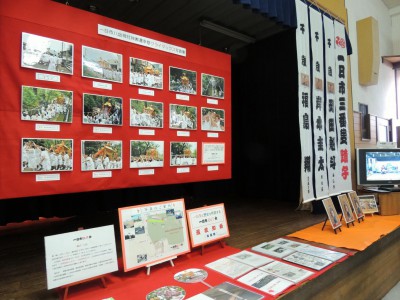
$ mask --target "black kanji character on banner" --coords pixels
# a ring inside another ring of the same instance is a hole
[[[307,65],[307,60],[305,55],[302,55],[301,60],[302,66],[306,67]]]
[[[303,116],[303,129],[309,130],[308,129],[310,128],[309,117],[307,113],[306,112]]]
[[[321,96],[317,96],[316,99],[316,109],[321,110],[322,110],[322,98]]]
[[[323,126],[321,115],[320,117],[319,115],[316,121],[316,127],[318,130],[322,130]]]
[[[329,66],[327,72],[329,76],[332,76],[332,68],[333,67]]]
[[[346,114],[344,113],[340,113],[339,116],[339,123],[340,127],[346,127],[347,123],[346,118]]]
[[[336,149],[336,145],[335,138],[333,137],[329,137],[329,148],[331,151],[335,151]]]
[[[329,132],[334,132],[335,125],[334,120],[335,119],[331,118],[328,120]]]
[[[334,100],[332,99],[328,99],[328,111],[333,113],[334,111]]]
[[[345,144],[346,146],[348,142],[347,141],[347,130],[344,128],[343,127],[340,131],[340,144]]]
[[[320,72],[320,65],[319,61],[316,61],[316,71],[319,72]]]
[[[321,156],[320,155],[318,162],[318,171],[323,171],[325,169],[324,162],[325,162],[323,157]]]
[[[335,156],[331,156],[330,159],[330,168],[334,170],[336,169],[336,158]]]
[[[346,111],[346,98],[344,97],[339,97],[339,110],[342,111]]]
[[[317,140],[318,151],[324,151],[324,146],[323,144],[324,140],[320,135]]]
[[[304,108],[308,108],[309,106],[309,96],[307,92],[302,92],[302,104]]]
[[[300,30],[302,33],[303,35],[305,31],[305,26],[302,22],[300,25]]]
[[[311,157],[309,156],[305,156],[304,159],[304,172],[311,172]]]

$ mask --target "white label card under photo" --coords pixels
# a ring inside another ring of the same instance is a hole
[[[42,131],[59,132],[60,130],[60,125],[56,124],[35,124],[35,130],[38,131]]]
[[[208,166],[207,169],[209,171],[218,171],[219,170],[219,166],[217,165],[215,166]]]
[[[140,169],[138,173],[139,173],[139,176],[146,175],[153,175],[155,174],[155,170],[153,169]]]
[[[208,138],[218,138],[219,136],[219,134],[215,132],[208,132],[207,135]]]
[[[179,100],[189,101],[190,99],[189,95],[177,94],[176,95],[176,99]]]
[[[36,80],[48,81],[53,82],[60,82],[60,76],[58,75],[50,74],[40,73],[36,73]]]
[[[190,137],[190,132],[188,131],[177,131],[177,136],[184,137]]]
[[[155,130],[147,129],[139,129],[139,135],[147,135],[154,136],[155,134]]]
[[[154,96],[155,94],[154,90],[151,90],[139,88],[138,90],[138,94],[143,95]]]
[[[96,88],[103,89],[112,90],[112,84],[108,83],[100,82],[93,81],[93,87]]]
[[[93,133],[101,133],[112,134],[112,128],[110,127],[104,127],[97,126],[93,127]]]
[[[217,104],[219,104],[218,100],[214,99],[207,99],[207,104],[219,105]]]
[[[177,168],[177,173],[190,173],[190,168],[188,167],[184,167],[180,168]]]
[[[108,178],[112,177],[112,171],[99,171],[97,172],[93,172],[92,174],[92,178]]]
[[[60,179],[60,174],[58,173],[54,174],[40,174],[36,175],[36,182],[54,181],[59,181]]]

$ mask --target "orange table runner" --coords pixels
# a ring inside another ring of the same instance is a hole
[[[367,216],[359,224],[356,220],[353,227],[350,223],[349,228],[343,223],[342,230],[341,232],[337,230],[337,234],[334,234],[334,232],[328,221],[323,232],[322,230],[323,222],[288,235],[289,237],[293,237],[337,247],[352,249],[361,251],[365,249],[383,236],[393,231],[400,226],[400,215],[388,216],[372,215],[374,216]]]

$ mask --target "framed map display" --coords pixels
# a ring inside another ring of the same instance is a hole
[[[356,192],[352,191],[352,192],[347,193],[354,211],[357,217],[357,219],[361,219],[364,218],[364,214],[361,208],[361,204],[360,203],[359,198]]]
[[[124,269],[125,272],[144,266],[148,266],[174,258],[179,255],[189,252],[190,249],[185,210],[184,199],[176,199],[162,202],[119,208],[119,217]]]
[[[229,231],[225,212],[224,203],[188,210],[187,213],[191,243],[192,247],[195,247],[209,243],[213,241],[220,240],[224,238],[229,237]]]
[[[350,223],[354,222],[355,219],[351,208],[351,205],[347,197],[347,195],[343,194],[342,195],[338,195],[338,198],[342,213],[342,215],[344,218],[346,223]]]
[[[330,197],[322,200],[324,208],[325,208],[328,218],[331,224],[333,229],[336,229],[342,226],[341,222],[331,198]]]

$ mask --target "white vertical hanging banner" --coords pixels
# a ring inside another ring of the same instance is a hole
[[[325,87],[324,82],[324,60],[323,49],[324,45],[322,21],[322,15],[314,9],[310,8],[309,12],[310,16],[310,33],[312,57],[312,92],[313,134],[314,159],[315,193],[316,199],[321,199],[327,197],[329,193],[328,187],[327,174],[326,140],[325,129],[325,118],[324,114],[325,110],[325,104],[324,91]]]
[[[335,195],[340,193],[337,188],[337,178],[341,175],[338,171],[337,162],[339,161],[337,145],[336,116],[336,84],[335,52],[335,40],[334,23],[332,19],[323,15],[324,31],[325,61],[325,73],[326,109],[325,107],[326,115],[326,120],[325,124],[326,128],[327,154],[328,185],[329,189],[329,196]]]
[[[301,151],[301,175],[302,197],[302,202],[308,202],[314,200],[313,173],[313,156],[312,139],[311,116],[310,70],[311,61],[310,57],[309,38],[308,8],[306,4],[299,0],[296,0],[297,24],[296,37],[298,69],[298,79],[299,85],[298,94],[299,120]]]
[[[339,160],[336,165],[340,173],[337,182],[337,190],[342,193],[343,192],[352,191],[351,160],[351,147],[349,134],[348,117],[348,93],[347,82],[348,84],[347,76],[348,72],[347,47],[345,35],[345,29],[344,25],[337,21],[334,22],[335,36],[335,53],[336,75],[336,83],[337,87],[336,92],[336,118],[338,137],[338,150]]]

